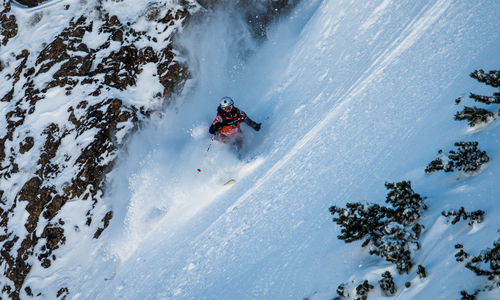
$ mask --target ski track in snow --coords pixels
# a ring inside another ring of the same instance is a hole
[[[287,154],[268,170],[264,176],[255,183],[255,185],[239,198],[237,202],[228,209],[229,212],[234,209],[239,203],[243,202],[271,178],[275,175],[276,171],[280,169],[294,157],[296,153],[314,140],[320,138],[318,136],[331,121],[344,113],[347,107],[355,98],[360,96],[375,79],[382,74],[385,69],[415,43],[436,21],[446,10],[452,2],[451,0],[440,0],[427,10],[422,17],[411,23],[393,43],[390,48],[394,48],[393,50],[389,50],[376,60],[346,94],[340,97],[345,99],[327,113],[323,120],[316,125],[301,139],[299,140]],[[384,2],[382,6],[376,9],[376,12],[389,4]]]

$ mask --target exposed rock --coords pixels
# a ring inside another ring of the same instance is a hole
[[[27,152],[33,147],[34,143],[34,138],[32,137],[26,137],[23,142],[19,144],[20,146],[20,150],[18,151],[22,154],[26,153]]]
[[[107,57],[103,59],[102,63],[98,63],[96,70],[89,75],[94,76],[98,74],[105,74],[104,83],[108,86],[116,88],[120,90],[124,90],[129,86],[136,85],[136,75],[141,73],[140,66],[148,62],[156,62],[159,60],[151,47],[139,50],[133,45],[128,45],[120,48],[118,52],[113,52]]]
[[[13,258],[10,254],[14,245],[19,239],[17,236],[12,239],[4,243],[0,251],[1,256],[0,258],[0,262],[5,265],[4,276],[9,279],[14,283],[14,286],[5,285],[2,289],[2,292],[6,292],[9,293],[12,299],[19,299],[19,292],[21,289],[25,278],[31,269],[31,266],[25,262],[22,258]]]
[[[167,13],[163,18],[158,21],[160,23],[171,25],[173,25],[173,20],[185,19],[186,21],[189,16],[189,11],[186,9],[182,10],[180,10],[173,12],[175,11],[169,10]]]
[[[54,260],[57,258],[51,253],[55,250],[59,248],[59,246],[64,244],[66,239],[64,235],[64,230],[56,225],[50,224],[46,226],[41,238],[46,240],[46,244],[41,247],[42,253],[38,254],[38,258],[42,263],[42,267],[46,268],[50,267],[51,263],[51,259]]]
[[[20,54],[16,56],[16,60],[21,60],[21,61],[15,69],[15,70],[14,74],[10,75],[10,74],[6,76],[9,78],[14,78],[14,84],[18,82],[20,78],[22,71],[25,69],[27,60],[30,54],[28,50],[24,49]]]
[[[104,227],[102,228],[98,228],[98,229],[94,235],[94,239],[98,239],[104,230],[105,229],[109,226],[109,223],[113,216],[113,212],[111,211],[109,211],[101,221],[104,223]]]
[[[88,75],[92,64],[91,54],[89,48],[81,41],[86,32],[92,32],[92,27],[93,21],[86,25],[86,18],[82,16],[76,22],[70,21],[70,26],[63,31],[60,35],[41,52],[36,61],[36,65],[40,66],[36,75],[48,72],[55,64],[63,62],[60,67],[52,76],[54,80],[48,83],[42,92],[46,92],[49,89],[56,86],[63,87],[68,86],[68,92],[80,81],[74,79],[75,76],[84,76]],[[88,54],[84,56],[68,54],[68,51],[73,51],[78,53],[83,52]],[[32,98],[31,105],[33,106],[39,99]]]
[[[1,44],[5,46],[10,38],[12,38],[17,35],[18,27],[16,21],[16,19],[14,15],[10,13],[11,9],[11,5],[9,1],[4,1],[4,9],[0,13],[0,35],[4,37],[1,40]],[[0,71],[2,69],[0,66]]]
[[[66,299],[66,298],[69,293],[69,289],[66,287],[61,288],[59,291],[58,291],[56,296],[62,300]],[[61,297],[63,298],[60,298]]]
[[[10,102],[13,98],[14,88],[12,88],[6,95],[2,97],[1,101],[4,102]]]
[[[99,217],[101,222],[92,223],[95,206],[104,194],[105,176],[112,168],[118,147],[125,137],[134,131],[148,112],[141,107],[136,108],[125,105],[121,99],[102,96],[102,89],[121,91],[135,85],[144,65],[150,63],[157,64],[158,73],[156,77],[165,88],[164,95],[157,95],[160,99],[171,94],[187,77],[188,73],[184,66],[174,62],[175,57],[171,44],[158,52],[150,46],[138,48],[134,43],[144,39],[154,42],[158,41],[122,23],[117,17],[105,14],[103,23],[97,30],[108,37],[103,44],[94,49],[82,43],[84,36],[94,30],[93,22],[82,16],[69,22],[69,26],[59,34],[39,53],[34,63],[28,50],[23,50],[15,58],[6,77],[12,88],[0,98],[2,102],[14,104],[6,114],[7,127],[5,136],[0,137],[0,177],[8,179],[19,172],[16,157],[28,153],[39,156],[31,176],[22,186],[14,199],[5,198],[4,192],[0,190],[0,224],[4,232],[0,235],[2,246],[0,253],[0,265],[5,269],[5,275],[13,284],[7,283],[1,288],[13,299],[19,299],[21,291],[33,295],[31,287],[22,285],[33,266],[31,257],[36,257],[43,268],[49,268],[57,257],[52,252],[65,244],[64,222],[55,220],[61,208],[71,199],[91,200],[85,223],[94,230],[94,238],[98,239],[109,225],[113,215],[112,210]],[[36,112],[38,102],[45,100],[47,92],[56,87],[65,88],[67,97],[77,85],[89,85],[89,95],[69,108],[66,125],[61,126],[58,120],[46,125],[41,132],[42,143],[28,132],[17,130],[25,123],[28,116]],[[24,201],[28,217],[23,221],[28,234],[24,236],[18,236],[9,229],[9,217],[18,205]],[[74,170],[70,181],[61,188],[53,185],[52,181],[68,170]],[[66,152],[60,145],[78,142],[83,135],[85,143],[81,148],[81,152]],[[180,12],[170,12],[161,20],[178,21],[188,16],[187,9]],[[95,54],[110,47],[112,41],[121,44],[118,50],[108,52],[104,57]],[[41,85],[34,80],[41,74],[50,74],[51,80]],[[37,229],[42,219],[50,221],[41,232]],[[65,298],[70,292],[62,287],[58,296]],[[21,87],[17,82],[23,82],[21,91],[16,90]],[[93,138],[87,138],[90,131]],[[120,131],[120,140],[116,137]]]

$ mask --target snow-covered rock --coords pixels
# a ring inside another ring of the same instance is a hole
[[[128,15],[122,14],[122,19],[112,14],[115,7],[126,8],[132,6],[94,1],[88,3],[68,1],[53,1],[36,8],[30,9],[4,1],[1,14],[3,40],[0,52],[2,84],[0,91],[2,101],[0,105],[2,130],[0,134],[1,218],[3,250],[0,261],[5,272],[2,281],[2,290],[13,298],[18,298],[21,292],[32,294],[31,288],[23,283],[34,264],[48,269],[57,258],[52,252],[66,244],[65,232],[79,229],[82,235],[90,234],[97,239],[113,217],[113,212],[101,201],[105,192],[106,174],[112,169],[120,147],[126,140],[151,113],[170,102],[175,89],[180,89],[189,76],[186,66],[172,45],[173,36],[183,25],[189,16],[198,10],[196,3],[186,1],[184,5],[161,3],[140,4]],[[69,225],[59,213],[68,200],[82,202],[80,215]]]

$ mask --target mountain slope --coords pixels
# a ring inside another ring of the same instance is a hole
[[[378,287],[369,294],[369,299],[383,298],[377,283],[385,269],[395,273],[394,266],[368,254],[358,243],[346,244],[336,239],[340,231],[331,221],[327,207],[364,200],[382,204],[387,193],[383,183],[410,180],[415,191],[427,197],[429,209],[422,221],[426,229],[421,241],[423,248],[415,253],[414,262],[426,267],[429,277],[420,281],[416,272],[394,277],[399,291],[395,299],[458,298],[461,288],[471,292],[487,283],[455,261],[455,242],[465,243],[473,253],[491,246],[497,235],[494,179],[497,174],[495,124],[477,132],[468,130],[466,124],[453,121],[453,99],[483,88],[467,76],[476,68],[494,68],[498,61],[493,52],[498,40],[497,19],[498,4],[465,4],[455,1],[394,2],[382,1],[364,4],[348,1],[312,1],[300,5],[288,20],[275,29],[269,40],[241,65],[234,63],[233,44],[245,39],[233,34],[234,22],[222,12],[211,22],[192,28],[216,38],[209,41],[202,38],[195,41],[218,53],[200,53],[190,48],[200,64],[198,77],[200,85],[175,112],[167,110],[166,119],[135,143],[149,142],[150,151],[135,150],[142,158],[130,157],[127,168],[135,168],[130,180],[131,203],[127,210],[126,225],[135,221],[148,222],[150,214],[157,209],[164,215],[146,234],[132,255],[120,264],[113,280],[102,282],[94,288],[87,286],[80,291],[91,291],[88,298],[153,299],[297,299],[331,299],[340,283],[354,281],[353,287],[367,278]],[[259,134],[246,130],[249,141],[245,156],[249,164],[238,162],[225,146],[216,143],[205,153],[209,140],[204,133],[211,119],[218,97],[229,94],[255,121],[268,118]],[[424,169],[440,149],[453,149],[453,143],[460,140],[478,140],[480,148],[487,151],[492,159],[484,171],[476,176],[449,174],[425,175]],[[472,228],[460,223],[452,227],[440,214],[442,210],[461,207],[486,210],[486,222]],[[220,189],[219,184],[232,177],[237,177],[237,185]],[[404,289],[404,282],[412,282],[412,288]],[[483,296],[496,298],[498,291]],[[193,173],[201,164],[202,174]],[[224,32],[222,38],[213,33]]]
[[[113,210],[113,217],[98,239],[92,239],[94,231],[66,230],[66,246],[53,250],[58,259],[47,269],[35,264],[25,282],[35,291],[68,299],[333,299],[340,283],[348,283],[351,299],[355,299],[355,287],[366,279],[374,286],[367,299],[386,299],[378,284],[382,273],[389,269],[399,290],[393,299],[458,299],[460,290],[484,289],[487,280],[464,268],[465,262],[455,261],[455,243],[464,244],[466,252],[477,255],[498,239],[497,183],[500,170],[498,163],[497,121],[471,129],[463,122],[453,121],[453,114],[462,107],[454,105],[454,98],[465,97],[471,92],[491,94],[492,90],[467,77],[474,69],[496,69],[500,61],[496,54],[500,5],[494,1],[471,3],[449,0],[403,1],[379,0],[368,3],[357,1],[312,0],[299,3],[295,10],[267,32],[267,40],[256,40],[247,18],[238,8],[224,7],[185,27],[175,42],[193,77],[166,110],[151,115],[151,121],[130,138],[107,177],[110,186],[94,211],[100,217]],[[413,253],[414,267],[409,274],[397,275],[394,265],[368,253],[359,241],[348,245],[336,238],[340,232],[327,208],[361,200],[382,205],[388,192],[383,183],[411,180],[413,189],[427,198],[428,209],[421,223],[426,227],[420,240],[421,248]],[[265,121],[260,133],[243,126],[246,139],[241,161],[227,145],[211,141],[207,131],[219,99],[228,94],[254,121]],[[424,169],[441,148],[446,152],[459,140],[476,140],[492,159],[476,174],[450,173],[424,174]],[[485,222],[469,226],[463,221],[453,226],[440,212],[464,206],[467,211],[485,210]],[[84,201],[68,202],[59,212],[69,229],[88,209]],[[135,13],[127,3],[107,3],[120,19],[132,18]],[[147,79],[125,90],[132,102],[150,86]],[[499,290],[479,293],[480,299],[498,299]],[[425,266],[428,278],[420,279],[416,272],[416,265]],[[220,186],[232,177],[237,183],[229,187]]]

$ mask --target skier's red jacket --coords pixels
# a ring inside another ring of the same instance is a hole
[[[209,128],[209,132],[212,134],[218,134],[227,137],[229,137],[241,132],[240,123],[243,122],[251,127],[256,130],[260,130],[260,124],[253,121],[247,116],[245,112],[235,107],[229,112],[225,111],[219,107],[217,111],[218,113],[216,117]]]

